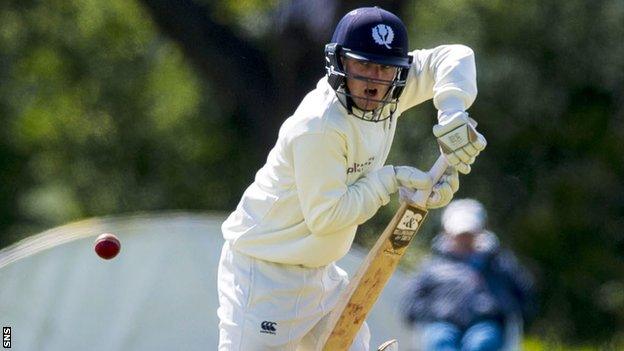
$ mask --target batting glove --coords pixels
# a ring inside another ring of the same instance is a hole
[[[446,206],[452,199],[459,187],[459,176],[457,171],[454,167],[449,167],[441,178],[433,187],[430,195],[426,203],[426,208],[431,209],[438,208]],[[415,192],[414,190],[407,187],[400,187],[399,192],[400,200],[404,202],[412,202]]]
[[[387,165],[375,172],[373,172],[381,182],[388,194],[395,193],[399,187],[406,187],[412,189],[431,189],[433,186],[433,181],[427,172],[424,172],[416,168],[408,166],[395,166]]]
[[[448,160],[449,165],[455,168],[460,172],[467,175],[471,170],[471,164],[474,163],[476,157],[486,146],[487,142],[483,135],[477,132],[475,128],[477,124],[465,111],[440,111],[438,116],[439,122],[433,128],[433,133],[437,138],[438,143],[442,152]]]
[[[410,189],[431,189],[433,185],[433,181],[427,172],[424,172],[414,167],[406,166],[395,166],[394,168],[396,180],[399,187],[406,187]]]

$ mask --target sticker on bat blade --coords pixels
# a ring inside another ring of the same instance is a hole
[[[426,211],[411,207],[408,207],[397,225],[390,238],[391,243],[394,250],[400,249],[408,245],[411,241],[427,213]]]

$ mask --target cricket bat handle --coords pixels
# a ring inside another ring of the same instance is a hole
[[[448,163],[444,155],[440,155],[432,167],[428,172],[433,181],[433,184],[437,183],[444,173],[448,167]],[[426,190],[418,190],[413,196],[411,200],[413,204],[422,208],[426,208],[426,204],[427,200],[431,193],[431,188]]]

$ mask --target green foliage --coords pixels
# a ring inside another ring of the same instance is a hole
[[[620,1],[516,2],[480,0],[471,2],[448,1],[419,1],[409,20],[413,41],[424,47],[450,42],[466,43],[476,50],[480,95],[471,111],[490,142],[471,174],[463,180],[461,195],[479,197],[488,205],[494,226],[504,238],[535,266],[541,289],[541,315],[533,324],[532,332],[575,340],[605,340],[624,327],[624,301],[622,294],[624,263],[621,254],[624,244],[621,215],[624,209],[624,170],[621,156],[624,152],[622,137],[624,122],[624,55],[624,4]]]
[[[470,175],[462,177],[458,197],[477,196],[488,206],[493,229],[533,267],[540,285],[541,312],[527,332],[537,337],[526,342],[526,350],[569,349],[556,342],[545,343],[537,340],[565,340],[570,344],[598,343],[602,349],[619,349],[624,325],[624,230],[624,143],[624,2],[616,0],[578,1],[406,0],[402,17],[407,22],[414,49],[446,43],[464,43],[476,49],[480,95],[471,111],[490,143]],[[189,63],[183,52],[154,26],[148,14],[136,1],[31,1],[0,1],[0,247],[36,231],[83,217],[137,211],[180,208],[231,211],[256,169],[250,166],[251,153],[240,145],[254,145],[244,123],[255,116],[226,115],[215,102],[213,91],[233,88],[212,86]],[[309,57],[303,33],[293,32],[303,40],[288,48],[272,30],[271,12],[284,3],[277,1],[199,1],[219,15],[220,24],[236,28],[235,32],[260,44],[268,62],[276,62],[274,81],[296,83],[303,71],[316,70],[322,75],[322,57]],[[430,167],[437,152],[430,130],[436,111],[428,104],[404,115],[388,163]],[[360,230],[359,243],[371,244],[385,226],[397,205],[395,200]],[[437,229],[439,211],[433,211],[406,264],[416,266]],[[301,62],[296,71],[282,62],[295,58]],[[300,96],[284,94],[294,110]],[[232,77],[234,89],[244,85],[244,77]],[[237,113],[245,113],[245,103],[237,101]]]
[[[7,1],[2,4],[0,26],[0,82],[0,108],[3,126],[0,148],[1,161],[2,222],[0,243],[11,241],[11,233],[25,234],[37,228],[47,227],[83,217],[131,211],[177,208],[225,208],[233,203],[231,191],[239,192],[243,182],[235,171],[224,170],[224,164],[235,148],[229,140],[229,128],[210,99],[210,88],[189,65],[178,48],[160,36],[140,6],[136,2],[118,1],[103,2],[84,0],[75,2],[55,1],[37,2]],[[230,177],[232,186],[224,185],[221,181],[224,176]]]
[[[199,0],[198,3],[215,6],[216,9],[215,13],[219,14],[217,20],[224,23],[239,28],[246,36],[253,37],[259,37],[265,34],[269,31],[272,24],[271,19],[271,13],[279,4],[279,0],[252,0],[222,1],[216,2],[209,0]]]
[[[616,350],[621,350],[624,346],[621,342],[614,342],[600,346],[590,345],[568,345],[564,343],[556,341],[542,340],[533,337],[529,337],[522,341],[522,350],[531,351],[593,351]]]

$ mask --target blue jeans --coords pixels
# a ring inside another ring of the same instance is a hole
[[[436,322],[425,324],[423,331],[424,350],[431,351],[496,351],[501,349],[503,345],[503,336],[504,332],[502,326],[496,321],[485,320],[472,325],[465,330],[459,328],[453,324],[445,322]]]

